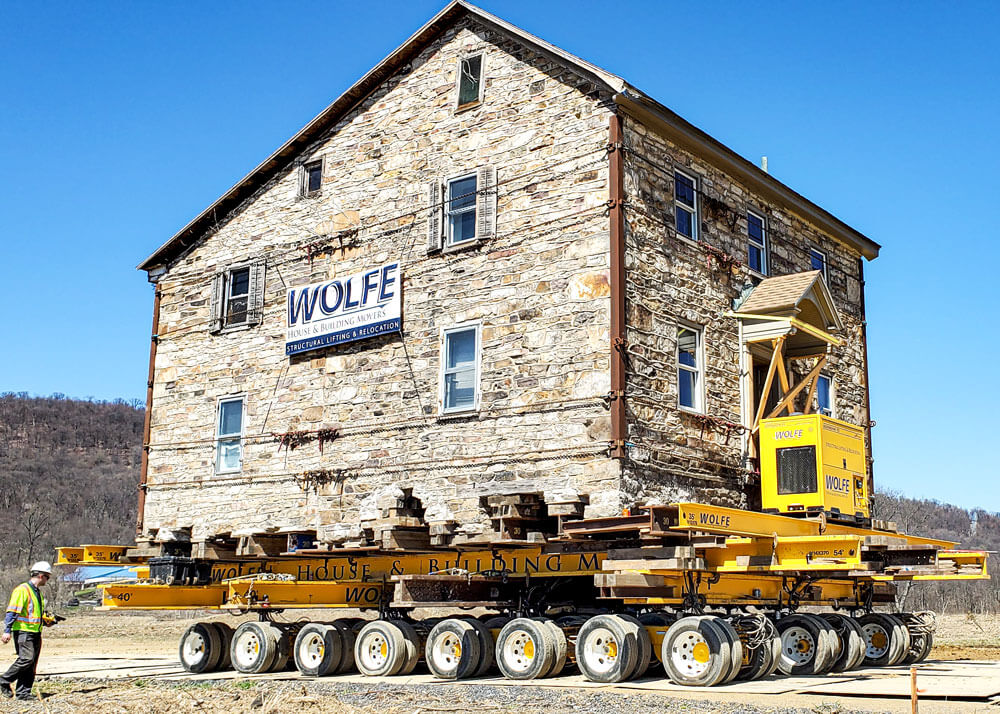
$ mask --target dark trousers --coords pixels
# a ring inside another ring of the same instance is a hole
[[[30,697],[41,648],[41,633],[13,631],[13,637],[17,659],[0,678],[0,686],[8,686],[16,681],[16,697]]]

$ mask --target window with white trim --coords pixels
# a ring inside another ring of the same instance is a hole
[[[469,325],[445,329],[443,336],[442,401],[442,413],[450,413],[472,411],[479,407],[479,372],[480,334],[479,325]]]
[[[817,413],[833,417],[834,415],[834,398],[833,381],[831,377],[824,375],[817,376],[816,395],[816,409]]]
[[[303,164],[300,176],[300,190],[299,192],[301,196],[311,196],[316,195],[321,191],[323,165],[322,160],[316,160]]]
[[[482,72],[483,58],[480,54],[463,58],[459,62],[458,91],[458,97],[457,101],[458,109],[462,109],[477,104],[482,101]]]
[[[698,229],[697,188],[697,179],[680,171],[675,171],[674,179],[675,219],[675,226],[678,233],[693,240],[697,240]]]
[[[809,254],[811,269],[821,271],[825,280],[828,280],[827,267],[827,255],[822,251],[815,248],[810,248]]]
[[[752,211],[747,211],[747,247],[748,253],[747,264],[750,269],[762,275],[768,275],[768,258],[766,228],[765,220],[763,216]]]
[[[219,400],[218,405],[216,443],[216,473],[228,473],[237,472],[242,469],[242,443],[244,415],[244,397],[233,397]]]
[[[677,366],[678,388],[678,405],[683,409],[699,412],[704,412],[703,396],[704,392],[704,359],[703,330],[698,328],[683,325],[679,325],[677,331]]]
[[[476,239],[477,211],[477,177],[475,173],[463,177],[452,179],[447,182],[446,215],[447,222],[446,229],[446,245],[451,246]]]

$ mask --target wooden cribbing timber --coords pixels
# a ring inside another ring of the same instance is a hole
[[[422,658],[433,673],[446,678],[484,673],[496,663],[507,677],[531,678],[562,670],[559,653],[594,681],[624,681],[660,661],[673,681],[694,685],[719,683],[731,677],[757,678],[773,671],[822,673],[833,668],[920,660],[928,655],[934,624],[928,613],[878,614],[874,605],[892,603],[899,581],[987,579],[986,552],[954,550],[955,543],[829,521],[824,516],[795,518],[691,503],[650,506],[617,517],[582,518],[587,497],[547,505],[541,493],[515,493],[483,498],[493,530],[463,534],[453,522],[425,522],[419,502],[406,494],[382,510],[368,532],[351,547],[312,543],[310,533],[223,534],[189,546],[194,558],[177,555],[178,544],[140,547],[96,546],[60,549],[60,564],[128,563],[137,571],[139,582],[104,585],[102,610],[207,609],[259,613],[260,622],[243,624],[234,632],[217,623],[198,623],[182,637],[181,660],[193,672],[225,662],[220,648],[231,648],[230,661],[243,672],[261,672],[277,665],[247,653],[289,647],[301,671],[316,674],[355,668],[372,675],[399,664],[399,673]],[[377,612],[379,618],[290,626],[270,620],[275,611],[300,608],[356,608]],[[415,608],[434,608],[450,616],[442,620],[420,621],[409,617]],[[796,612],[805,604],[833,608],[821,616]],[[336,662],[317,667],[317,652],[336,651]],[[475,619],[466,613],[474,607],[489,613]],[[554,661],[539,667],[535,658],[552,656]]]

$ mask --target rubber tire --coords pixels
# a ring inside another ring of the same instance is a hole
[[[731,655],[731,664],[729,673],[723,679],[719,684],[725,684],[734,680],[738,675],[742,666],[743,658],[743,646],[739,634],[729,621],[724,618],[715,616],[712,623],[723,630],[730,641]]]
[[[696,617],[685,617],[678,620],[669,627],[661,645],[661,659],[668,677],[676,684],[688,686],[711,686],[720,681],[731,666],[731,649],[728,645],[728,638],[706,618]],[[676,644],[681,650],[687,648],[678,642],[682,637],[695,633],[704,640],[709,650],[710,658],[707,666],[700,674],[694,675],[682,671],[676,667],[672,654]]]
[[[776,626],[782,638],[782,647],[778,665],[779,670],[785,675],[810,675],[822,670],[832,655],[826,629],[822,627],[810,617],[804,617],[798,614],[790,614],[777,621]],[[806,631],[813,641],[813,657],[805,662],[797,663],[787,656],[784,633],[793,627],[798,627]]]
[[[928,657],[933,647],[933,632],[929,632],[923,635],[924,642],[922,647],[916,658],[913,662],[915,664],[925,661]]]
[[[565,633],[557,623],[550,619],[544,619],[543,622],[549,629],[552,635],[555,646],[555,652],[552,666],[545,677],[552,677],[557,676],[562,673],[567,661],[568,643]]]
[[[651,638],[648,632],[640,620],[630,615],[620,613],[619,617],[628,622],[635,625],[637,629],[638,656],[635,668],[629,677],[630,680],[634,680],[639,679],[645,676],[651,666],[654,659]]]
[[[400,620],[392,620],[391,622],[397,626],[403,634],[405,645],[406,659],[397,674],[402,675],[409,675],[414,671],[420,659],[420,655],[423,650],[422,642],[416,626],[406,621]]]
[[[817,668],[814,674],[824,674],[829,673],[839,657],[843,645],[834,627],[824,618],[818,615],[809,613],[799,613],[804,617],[811,619],[822,631],[822,636],[825,637],[826,645],[827,655],[822,662],[817,664]]]
[[[903,663],[909,651],[911,642],[911,636],[902,618],[894,614],[885,615],[894,622],[895,626],[894,630],[896,635],[900,638],[900,645],[896,656],[890,661],[890,666],[898,665]]]
[[[864,665],[872,667],[886,667],[899,654],[896,648],[901,645],[896,634],[895,623],[884,615],[879,613],[869,613],[856,620],[863,630],[863,644],[865,648],[865,656],[863,660]],[[869,655],[869,648],[870,638],[868,633],[864,632],[866,626],[882,632],[887,638],[887,643],[883,653],[876,656]]]
[[[848,671],[857,665],[864,654],[863,637],[859,627],[854,619],[839,613],[824,613],[820,616],[833,627],[841,644],[841,652],[829,671],[837,673]]]
[[[496,662],[504,677],[515,680],[529,680],[544,677],[552,668],[555,656],[556,642],[550,630],[539,618],[517,618],[510,621],[502,628],[496,641]],[[514,655],[515,662],[508,662],[505,653],[507,642],[513,638],[525,636],[532,644],[534,652],[527,666],[523,667],[517,666],[518,658]]]
[[[205,622],[199,622],[189,626],[181,636],[178,648],[179,658],[183,668],[187,671],[192,673],[215,672],[221,660],[221,637],[218,630],[213,623]],[[190,644],[194,645],[194,638],[201,638],[200,649],[189,651],[187,658],[185,644],[189,639],[193,640]]]
[[[407,640],[397,621],[381,620],[376,620],[367,623],[362,628],[356,639],[354,650],[355,662],[359,672],[366,676],[391,676],[397,674],[407,663],[410,656],[407,646]],[[370,649],[374,644],[374,638],[381,638],[386,650],[384,661],[380,663],[366,662],[366,649]]]
[[[331,625],[319,623],[309,623],[300,629],[295,639],[293,647],[293,655],[296,669],[305,676],[314,677],[327,676],[336,672],[342,662],[343,648],[343,639],[339,630]],[[310,661],[302,651],[312,643],[318,643],[323,647],[322,655],[319,661]]]
[[[761,678],[769,677],[779,672],[782,646],[781,641],[780,634],[774,621],[769,619],[771,626],[771,644],[772,664]]]
[[[273,635],[268,622],[244,622],[235,631],[230,650],[233,667],[239,672],[246,674],[258,674],[271,671],[278,654],[278,641]],[[247,659],[241,655],[250,653],[248,648],[249,644],[245,638],[256,638],[257,646],[257,651],[252,658]]]
[[[629,623],[613,615],[604,614],[592,617],[583,624],[577,634],[575,646],[575,660],[580,671],[589,681],[603,683],[617,683],[627,681],[635,671],[639,660],[640,649],[638,640],[632,628],[626,627]],[[594,633],[602,629],[611,633],[616,644],[617,654],[613,663],[605,672],[593,668],[586,654],[586,648]]]
[[[483,676],[492,670],[495,665],[495,655],[494,657],[495,643],[491,631],[483,621],[475,618],[471,618],[467,621],[472,625],[478,636],[480,648],[480,661],[478,666],[472,677],[479,677]]]
[[[217,667],[216,671],[227,671],[232,670],[230,647],[234,632],[234,629],[226,623],[220,622],[214,622],[213,624],[219,632],[222,645],[220,662]]]
[[[424,657],[431,674],[437,678],[450,680],[465,679],[475,675],[481,661],[481,638],[470,620],[450,618],[438,622],[431,630],[426,640]],[[451,639],[459,644],[460,652],[458,656],[443,654],[439,657],[436,651],[439,641]]]
[[[337,667],[331,674],[340,674],[356,671],[354,655],[354,649],[357,637],[355,632],[350,624],[341,619],[336,619],[326,624],[338,632],[342,640],[341,655],[341,660]]]

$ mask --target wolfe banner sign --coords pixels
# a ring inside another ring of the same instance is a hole
[[[286,354],[291,355],[342,343],[360,340],[401,330],[401,277],[398,262],[371,268],[350,276],[310,285],[290,288],[287,294],[287,315]]]

